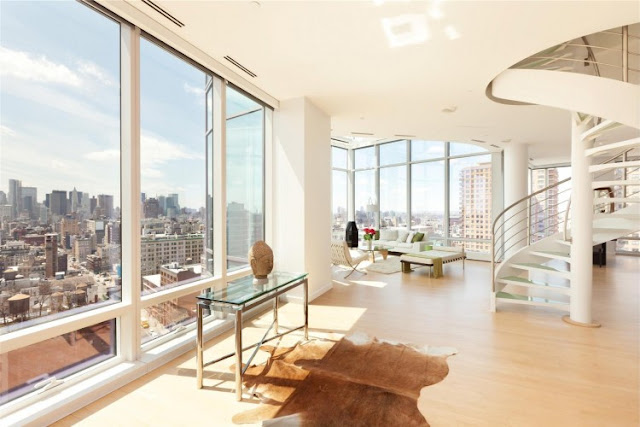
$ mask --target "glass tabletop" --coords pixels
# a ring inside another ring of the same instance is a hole
[[[196,297],[203,302],[212,303],[214,302],[238,305],[244,304],[253,300],[270,292],[306,278],[307,273],[273,272],[267,276],[263,284],[254,284],[254,275],[246,276],[228,283],[226,288],[215,290],[208,290]]]
[[[365,244],[359,244],[358,249],[365,251],[376,251],[387,250],[392,249],[392,247],[379,244],[375,244],[370,247],[372,248],[370,248]]]

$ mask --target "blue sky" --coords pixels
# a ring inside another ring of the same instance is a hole
[[[39,202],[53,189],[70,191],[75,185],[78,190],[92,194],[112,194],[119,199],[119,24],[74,1],[32,2],[4,1],[0,2],[1,21],[0,46],[0,190],[8,191],[8,178],[22,179],[23,186],[37,186]],[[194,208],[204,206],[205,162],[205,106],[204,99],[205,73],[143,39],[141,45],[141,153],[142,191],[149,195],[179,193],[181,205]]]

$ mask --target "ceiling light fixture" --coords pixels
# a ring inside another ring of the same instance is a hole
[[[381,21],[384,33],[391,48],[420,44],[430,39],[425,16],[421,14],[407,14],[389,18],[383,18]]]
[[[456,28],[451,25],[448,25],[444,30],[445,33],[450,40],[455,40],[461,38],[460,34],[456,29]]]

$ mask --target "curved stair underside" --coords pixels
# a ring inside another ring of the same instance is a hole
[[[504,71],[493,80],[490,90],[492,98],[497,101],[503,100],[510,104],[517,103],[525,103],[543,105],[571,111],[577,111],[594,116],[607,118],[611,121],[635,128],[640,130],[640,86],[616,80],[581,74],[546,70],[526,69],[509,69]]]

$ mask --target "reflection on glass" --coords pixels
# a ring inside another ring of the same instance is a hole
[[[379,145],[380,165],[389,165],[403,163],[407,163],[407,141],[399,141],[395,142],[381,144]]]
[[[375,147],[366,147],[354,150],[354,165],[355,169],[362,169],[371,168],[375,167]]]
[[[375,220],[375,213],[367,210],[367,205],[375,204],[376,200],[375,187],[375,170],[365,170],[363,171],[357,171],[354,173],[355,195],[355,221],[360,231],[365,227],[376,227]]]
[[[469,154],[484,153],[488,151],[484,148],[476,145],[464,143],[451,142],[449,145],[449,151],[450,149],[449,155],[452,156],[462,155]]]
[[[412,140],[411,143],[411,160],[414,161],[422,160],[439,158],[443,158],[445,154],[444,150],[445,144],[440,141],[434,141]]]
[[[0,405],[32,392],[40,390],[52,381],[60,380],[106,360],[116,355],[116,335],[115,318],[95,325],[84,328],[2,354],[3,361],[0,365]]]
[[[444,170],[444,161],[437,161],[433,162],[420,163],[411,165],[411,229],[423,233],[429,238],[444,236],[444,214],[445,194],[444,181],[445,177]]]
[[[460,237],[468,239],[474,239],[491,240],[491,234],[491,158],[490,154],[450,160],[450,203],[449,236],[454,237]],[[488,252],[491,244],[487,242],[465,242],[465,250],[471,251]]]
[[[343,171],[333,170],[332,175],[332,238],[339,240],[344,238],[347,219],[347,172]]]
[[[141,165],[142,210],[141,239],[142,293],[146,294],[172,287],[209,275],[204,255],[206,219],[207,165],[207,137],[211,124],[211,118],[207,118],[213,101],[207,97],[206,86],[207,75],[202,71],[148,40],[140,39],[140,63]]]
[[[264,107],[249,97],[229,86],[227,90],[227,118],[226,123],[227,145],[226,150],[227,166],[227,266],[230,271],[248,266],[248,250],[257,240],[264,240]]]
[[[2,2],[0,17],[0,54],[2,61],[0,92],[0,307],[0,334],[97,308],[121,300],[120,193],[120,24],[77,2],[26,2]],[[38,370],[37,362],[26,361],[13,366],[28,368],[27,362]],[[20,387],[21,381],[11,381],[12,386]],[[4,372],[1,383],[6,387]]]
[[[380,228],[407,228],[407,215],[406,208],[407,194],[406,190],[407,180],[407,166],[383,167],[380,171]]]
[[[332,151],[332,167],[334,168],[347,169],[348,165],[347,160],[347,156],[348,150],[337,147],[331,147]]]
[[[197,317],[196,297],[203,291],[198,291],[191,294],[183,296],[155,305],[147,307],[141,310],[141,343],[144,344],[193,323]]]

